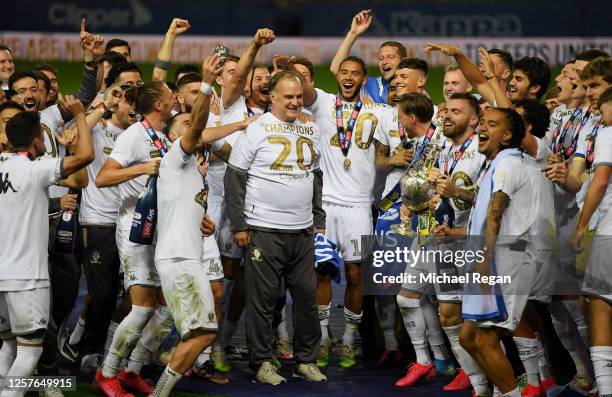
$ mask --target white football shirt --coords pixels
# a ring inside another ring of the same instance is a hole
[[[0,236],[0,291],[12,291],[49,285],[48,256],[49,225],[48,212],[48,187],[59,182],[61,178],[62,158],[31,161],[26,157],[15,155],[9,152],[5,152],[0,155]]]
[[[255,115],[259,115],[264,113],[266,109],[252,108],[248,109],[246,102],[246,98],[240,95],[239,99],[226,109],[223,105],[223,100],[221,103],[220,125],[225,125],[241,121],[249,117],[249,110]],[[241,130],[233,133],[226,137],[225,137],[224,141],[233,146],[243,130]],[[215,152],[223,145],[223,141],[219,140],[214,147]]]
[[[224,183],[223,181],[226,168],[225,162],[220,159],[215,159],[217,160],[210,161],[207,176],[207,180],[209,187],[209,203],[210,205],[223,203],[224,199]],[[207,122],[206,128],[221,127],[220,115],[209,114]],[[223,146],[224,139],[211,143],[212,151],[218,150]]]
[[[318,126],[312,122],[302,123],[297,120],[291,123],[278,120],[272,113],[266,113],[248,127],[245,134],[241,134],[232,151],[229,161],[230,167],[247,172],[247,181],[245,203],[245,218],[247,225],[289,230],[297,230],[309,227],[313,224],[312,206],[313,190],[313,171],[319,168],[319,143],[320,135]]]
[[[155,252],[155,261],[173,259],[179,259],[202,260],[203,237],[200,231],[200,225],[205,212],[203,204],[204,197],[202,176],[198,168],[196,157],[185,153],[180,146],[181,137],[173,143],[172,148],[164,157],[161,162],[157,184],[157,199],[158,211],[157,240]]]
[[[102,123],[98,123],[92,130],[92,137],[95,156],[94,161],[87,166],[87,170],[89,181],[88,186],[82,189],[81,202],[79,212],[79,222],[82,224],[97,225],[115,225],[117,221],[117,216],[120,204],[119,187],[98,188],[95,184],[95,180],[107,157],[111,154],[116,141],[118,137],[124,130],[115,126],[108,120],[105,127]]]
[[[45,140],[46,153],[44,157],[51,158],[63,158],[66,156],[67,150],[65,146],[58,143],[53,133],[60,133],[59,129],[63,120],[58,105],[53,105],[40,112],[41,125],[43,129],[43,133]],[[49,194],[50,198],[58,198],[68,193],[68,188],[55,185],[49,186]]]
[[[383,104],[363,104],[355,124],[347,157],[352,162],[347,170],[344,165],[345,157],[340,147],[337,134],[335,106],[336,96],[316,88],[317,97],[314,103],[308,110],[312,112],[315,122],[321,130],[321,167],[323,174],[323,201],[347,206],[368,207],[372,204],[376,172],[374,164],[375,148],[373,141],[377,130],[382,128],[382,120],[385,116],[392,120],[392,110]],[[346,128],[355,104],[343,101],[343,112],[344,124]]]
[[[612,127],[601,128],[598,132],[595,147],[593,168],[595,169],[599,166],[607,166],[612,167]],[[612,177],[608,183],[608,187],[604,196],[598,207],[599,214],[596,232],[599,235],[612,235]]]
[[[145,163],[157,158],[161,160],[159,151],[155,147],[151,139],[143,126],[140,122],[136,122],[127,129],[119,136],[111,153],[110,158],[116,161],[124,168],[134,165]],[[133,215],[139,194],[142,192],[146,184],[148,177],[147,175],[142,175],[119,185],[119,190],[120,204],[117,224],[117,228],[128,232],[131,228]],[[159,131],[154,132],[168,148],[169,143],[164,134]]]
[[[478,178],[478,174],[485,160],[485,156],[478,152],[478,138],[477,134],[473,134],[471,141],[452,171],[451,178],[455,185],[460,188],[473,191]],[[455,218],[454,227],[467,227],[469,216],[472,206],[472,202],[467,202],[457,198],[453,198],[449,200],[455,214]],[[439,169],[443,174],[447,169],[450,173],[456,155],[461,148],[461,144],[455,147],[449,139],[438,156]]]
[[[604,127],[601,120],[601,116],[592,114],[580,133],[577,146],[576,153],[576,157],[586,158],[587,154],[587,149],[591,135],[596,127],[598,134]],[[580,190],[576,195],[576,202],[580,210],[582,209],[587,192],[593,177],[594,168],[592,165],[590,170],[586,170],[586,179],[583,183]],[[593,230],[598,223],[599,215],[599,208],[597,208],[590,219],[588,226],[589,229]],[[599,135],[596,135],[595,143],[596,141],[597,143]]]

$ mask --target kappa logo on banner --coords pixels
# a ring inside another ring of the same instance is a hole
[[[4,173],[0,173],[0,194],[6,194],[10,188],[14,194],[15,193],[17,192],[14,188],[12,184],[9,179],[9,175],[8,173],[2,174]]]

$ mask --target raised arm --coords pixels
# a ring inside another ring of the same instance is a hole
[[[174,18],[169,27],[157,56],[157,60],[154,66],[152,77],[152,81],[165,81],[167,77],[168,69],[170,65],[174,43],[177,36],[187,31],[190,27],[188,20]]]
[[[206,125],[208,119],[212,89],[212,85],[220,70],[219,65],[221,60],[218,56],[214,55],[206,58],[202,65],[202,82],[201,87],[190,116],[190,123],[186,133],[183,136],[181,140],[181,147],[185,153],[192,154],[195,152],[199,142],[201,133]]]
[[[484,47],[479,48],[479,52],[484,70],[484,75],[493,93],[495,102],[489,102],[497,107],[511,108],[514,109],[514,105],[509,97],[505,93],[505,83],[499,79],[493,60]]]
[[[246,129],[250,123],[256,120],[261,115],[255,115],[247,118],[241,121],[224,125],[217,127],[206,128],[202,131],[201,138],[201,143],[211,143],[232,134],[232,133]]]
[[[345,38],[338,49],[331,63],[330,68],[331,73],[337,76],[341,62],[349,55],[354,42],[370,27],[372,20],[372,10],[361,10],[352,20],[351,27]]]
[[[468,58],[463,54],[459,48],[451,45],[437,43],[433,43],[424,47],[424,52],[427,53],[437,51],[439,51],[446,55],[454,58],[466,78],[469,82],[482,96],[488,103],[495,104],[495,96],[492,89],[487,82],[487,80],[476,65]]]
[[[85,167],[94,160],[94,152],[92,142],[91,134],[87,127],[85,119],[85,111],[82,103],[73,96],[64,97],[59,93],[59,100],[63,108],[67,110],[74,118],[77,127],[78,135],[76,147],[74,153],[70,156],[65,157],[63,163],[63,172],[66,177]]]
[[[224,88],[222,98],[224,108],[227,108],[236,102],[242,93],[246,84],[248,74],[254,62],[256,56],[260,48],[264,45],[271,43],[275,38],[274,32],[268,28],[258,29],[251,44],[242,55],[237,65],[235,73],[229,83]]]

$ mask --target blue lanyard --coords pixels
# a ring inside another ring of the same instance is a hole
[[[474,133],[468,137],[463,143],[460,148],[459,151],[455,152],[455,154],[452,165],[451,166],[449,171],[448,168],[448,160],[446,161],[445,166],[445,174],[448,175],[452,175],[454,169],[466,150],[469,146],[471,144],[472,140],[475,135],[475,133]],[[449,156],[450,154],[450,147],[449,149]]]
[[[163,158],[165,154],[166,154],[168,150],[167,148],[157,135],[154,130],[150,124],[144,117],[141,123],[145,129],[151,140],[154,146],[159,152],[161,157]]]

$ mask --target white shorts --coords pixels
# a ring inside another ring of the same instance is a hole
[[[341,256],[344,262],[360,262],[366,258],[362,258],[362,235],[373,235],[373,221],[371,207],[357,207],[345,206],[323,201],[323,208],[326,213],[326,237],[337,245]]]
[[[507,246],[497,245],[495,255],[495,260],[498,276],[511,276],[511,282],[499,284],[505,307],[508,315],[506,321],[493,321],[489,320],[476,322],[479,327],[497,327],[506,329],[511,332],[515,330],[521,318],[529,297],[529,293],[534,279],[536,275],[534,247],[530,246],[521,250],[517,250],[511,249]]]
[[[234,243],[233,234],[230,229],[230,221],[225,210],[225,206],[223,206],[224,210],[220,222],[220,226],[218,238],[218,242],[220,251],[222,257],[225,257],[237,259],[241,259],[244,255],[244,250]]]
[[[554,250],[538,249],[535,260],[535,265],[536,273],[529,296],[529,300],[534,300],[545,303],[549,303],[551,302],[556,279],[555,275],[556,271],[556,253]]]
[[[210,282],[218,281],[222,280],[224,276],[222,264],[221,263],[219,249],[214,235],[203,238],[203,252],[202,261],[206,270],[206,274]]]
[[[158,287],[161,285],[154,263],[155,245],[141,245],[129,241],[129,230],[127,231],[117,228],[116,235],[116,241],[120,258],[122,271],[124,275],[123,286],[127,292],[131,286],[136,285]]]
[[[50,313],[50,291],[49,287],[41,287],[22,291],[0,291],[0,334],[10,330],[12,334],[17,336],[26,335],[35,331],[42,329],[46,330]]]
[[[164,296],[178,332],[183,339],[188,336],[191,331],[196,330],[216,331],[218,327],[215,312],[215,306],[211,286],[206,274],[206,269],[200,260],[162,260],[156,262]]]
[[[612,304],[612,279],[610,275],[612,272],[612,262],[610,258],[612,258],[612,236],[596,234],[593,239],[584,276],[582,288],[582,294],[587,295],[594,296],[607,301]]]

